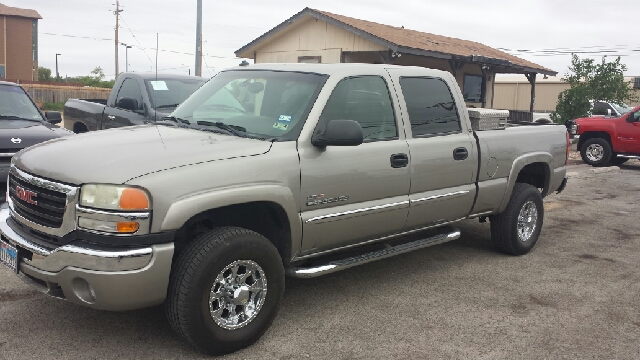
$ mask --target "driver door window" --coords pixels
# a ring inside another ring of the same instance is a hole
[[[370,141],[396,139],[398,138],[396,122],[389,92],[385,81],[380,76],[361,76],[342,80],[333,91],[321,115],[320,122],[324,124],[331,120],[355,120],[361,125],[365,142]]]
[[[137,102],[137,106],[136,110],[143,110],[143,102],[141,90],[139,85],[137,81],[131,78],[126,78],[123,82],[121,87],[116,97],[116,102],[113,107],[118,107],[118,103],[121,99],[126,97],[135,99]]]

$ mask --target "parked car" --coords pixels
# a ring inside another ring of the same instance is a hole
[[[567,124],[575,134],[580,136],[577,146],[584,162],[593,166],[619,165],[633,158],[640,158],[640,106],[627,112],[623,115],[619,117],[590,117],[577,119]]]
[[[448,72],[417,67],[363,64],[262,64],[222,71],[190,97],[168,118],[153,124],[79,135],[19,153],[11,169],[8,208],[0,210],[0,225],[7,268],[44,293],[87,307],[106,310],[136,309],[165,303],[170,325],[187,343],[208,354],[225,354],[253,344],[267,329],[277,314],[284,291],[285,275],[304,278],[327,274],[383,258],[457,239],[461,232],[450,225],[466,218],[491,219],[491,237],[498,250],[515,256],[528,253],[538,240],[544,218],[543,197],[565,188],[569,143],[565,127],[556,125],[507,125],[505,111],[474,109],[472,121],[455,78]],[[57,208],[40,218],[44,206],[32,200],[45,192]],[[22,196],[21,185],[32,197]]]
[[[34,144],[72,134],[72,132],[54,125],[60,123],[62,119],[60,112],[52,111],[42,112],[24,89],[16,83],[0,81],[0,188],[5,190],[11,158],[19,151]],[[0,203],[4,202],[5,198],[1,197]]]
[[[590,100],[591,108],[590,112],[591,116],[601,116],[616,117],[620,117],[630,112],[633,108],[623,103],[619,104],[611,102],[603,101],[598,101]]]
[[[64,110],[66,126],[75,133],[118,127],[144,124],[168,115],[181,103],[203,84],[208,80],[200,77],[181,75],[172,75],[149,73],[123,73],[118,78],[107,100],[91,99],[69,99],[65,104]]]

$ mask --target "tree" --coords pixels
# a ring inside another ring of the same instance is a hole
[[[554,119],[558,122],[589,116],[591,106],[589,100],[621,103],[638,100],[629,83],[625,82],[623,73],[628,69],[621,61],[619,56],[612,62],[606,62],[606,56],[603,56],[601,63],[597,63],[592,59],[581,59],[573,53],[570,69],[562,79],[570,85],[570,89],[564,90],[559,94]]]
[[[86,86],[98,87],[107,88],[112,88],[116,80],[111,80],[107,81],[103,79],[106,77],[101,67],[97,67],[89,73],[91,75],[66,78],[66,82],[80,83]]]
[[[52,81],[51,74],[51,70],[47,68],[43,67],[38,67],[38,81],[46,81],[44,82]]]

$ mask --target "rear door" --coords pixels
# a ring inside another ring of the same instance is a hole
[[[102,129],[144,124],[146,118],[144,114],[144,106],[141,88],[141,84],[134,78],[128,78],[124,79],[113,104],[109,104],[106,108],[103,116]],[[120,101],[123,98],[131,98],[136,100],[136,106],[128,109],[122,108]]]
[[[460,219],[468,215],[472,207],[476,191],[474,181],[478,166],[475,140],[472,133],[462,121],[461,113],[466,109],[458,91],[450,88],[448,84],[456,82],[451,75],[434,71],[430,77],[428,71],[424,72],[427,76],[416,76],[416,71],[409,69],[391,69],[389,71],[399,93],[401,108],[406,109],[403,113],[410,153],[411,186],[410,191],[410,208],[405,230],[410,230]]]
[[[318,127],[323,127],[330,119],[354,120],[360,123],[364,136],[364,143],[358,146],[330,146],[318,148],[305,141],[299,144],[301,171],[301,218],[303,222],[302,255],[347,246],[399,232],[403,229],[408,213],[408,196],[410,181],[408,158],[408,148],[399,120],[397,103],[392,100],[388,76],[383,69],[370,69],[362,76],[347,77],[340,80],[329,97],[318,122]]]

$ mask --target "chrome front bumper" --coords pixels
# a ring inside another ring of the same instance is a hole
[[[88,307],[105,310],[127,310],[157,305],[165,300],[174,249],[173,243],[154,245],[148,247],[132,249],[115,248],[107,250],[97,250],[71,245],[67,245],[51,250],[42,247],[30,241],[14,231],[7,223],[10,217],[10,209],[4,206],[0,209],[0,235],[3,241],[7,241],[18,248],[20,254],[30,253],[30,259],[21,254],[19,261],[19,275],[25,282],[46,294]]]

